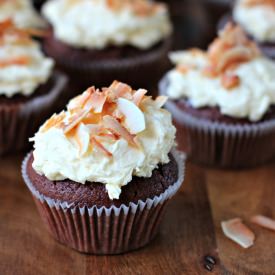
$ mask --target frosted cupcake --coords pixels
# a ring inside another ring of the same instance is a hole
[[[145,0],[115,0],[111,1],[105,0],[81,0],[77,1],[63,0],[53,0],[46,3],[43,7],[43,13],[52,26],[52,35],[46,39],[44,46],[46,52],[56,60],[57,64],[68,73],[78,83],[78,87],[90,85],[91,82],[100,86],[110,85],[114,79],[119,79],[129,83],[142,86],[157,82],[167,65],[166,57],[169,49],[170,43],[171,26],[167,9],[165,5]]]
[[[38,44],[30,38],[30,33],[17,28],[9,19],[0,23],[0,98],[0,155],[24,149],[28,144],[28,138],[35,133],[41,123],[48,115],[54,111],[54,103],[61,93],[65,83],[65,79],[63,75],[57,74],[53,74],[53,60],[44,56]]]
[[[23,28],[38,28],[45,27],[45,22],[39,15],[35,10],[32,5],[31,0],[1,0],[0,3],[0,21],[3,21],[8,19],[12,19],[18,27]]]
[[[239,24],[244,28],[247,33],[259,46],[264,53],[271,58],[275,59],[275,2],[272,0],[237,0],[235,5],[233,9],[233,21]],[[221,21],[220,25],[222,25],[229,19],[226,17]]]
[[[54,115],[42,125],[39,131],[32,140],[34,144],[34,151],[27,156],[22,167],[23,176],[33,196],[40,213],[50,232],[58,241],[81,252],[100,254],[116,254],[126,252],[144,246],[157,234],[162,216],[167,202],[176,192],[180,186],[183,179],[183,164],[181,156],[173,148],[176,130],[173,125],[170,113],[160,107],[165,103],[165,98],[160,97],[155,100],[145,95],[147,91],[143,89],[134,90],[128,85],[116,81],[108,88],[104,88],[100,91],[92,87],[79,96],[70,101],[66,110]]]
[[[219,33],[219,37],[210,45],[207,52],[196,49],[172,53],[171,58],[176,67],[165,75],[160,84],[161,93],[170,96],[171,100],[167,104],[167,108],[173,113],[175,121],[179,129],[179,138],[182,144],[185,143],[185,149],[192,160],[200,163],[224,167],[246,167],[260,164],[272,159],[275,154],[275,107],[275,63],[263,56],[256,44],[247,38],[243,30],[238,26],[229,24]]]

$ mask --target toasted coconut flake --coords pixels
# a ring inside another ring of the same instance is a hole
[[[11,18],[8,19],[1,22],[0,23],[0,41],[2,44],[5,40],[6,36],[11,36],[14,38],[14,42],[23,43],[28,43],[32,42],[31,36],[27,31],[17,27],[14,23]]]
[[[117,104],[119,110],[125,117],[125,124],[126,128],[130,131],[131,134],[136,134],[145,130],[145,118],[143,112],[132,102],[128,100],[123,98],[119,98]]]
[[[225,235],[227,237],[238,244],[244,248],[248,248],[252,246],[254,244],[255,236],[253,232],[245,225],[243,224],[241,219],[240,218],[236,218],[227,221],[223,221],[221,224],[223,232]]]
[[[275,220],[272,219],[262,215],[256,215],[251,218],[251,222],[252,222],[262,227],[275,231]]]
[[[64,111],[61,112],[61,113],[57,115],[58,114],[53,114],[51,118],[46,121],[42,127],[41,130],[42,133],[47,131],[51,128],[60,126],[62,123],[66,115]]]
[[[192,70],[192,66],[191,66],[184,64],[179,64],[176,68],[176,70],[182,74],[187,74],[190,70],[191,68]]]
[[[84,110],[80,110],[82,111],[76,113],[70,117],[68,123],[65,124],[63,128],[63,132],[66,134],[68,133],[75,127],[87,116],[88,112],[89,111]]]
[[[96,135],[100,135],[104,129],[101,125],[95,124],[87,124],[86,127],[88,127],[90,135],[92,136]]]
[[[76,97],[71,100],[70,101],[67,107],[69,111],[70,110],[73,110],[78,108],[82,109],[90,97],[93,92],[94,94],[95,90],[94,86],[89,88],[84,92],[84,93]]]
[[[1,60],[0,58],[0,67],[5,67],[15,65],[20,66],[24,66],[30,63],[30,58],[26,56],[18,56],[20,57],[13,58],[6,60]]]
[[[215,66],[208,66],[204,68],[203,67],[202,73],[203,75],[208,77],[213,78],[217,77],[219,74]]]
[[[155,99],[155,103],[158,108],[162,108],[166,103],[168,99],[168,97],[166,96],[159,96]]]
[[[84,105],[84,109],[88,111],[94,110],[94,113],[101,113],[103,109],[104,105],[106,101],[107,95],[97,90],[95,92],[93,88],[89,88],[88,93],[90,90],[90,95]]]
[[[229,90],[235,88],[240,85],[240,80],[239,76],[226,73],[226,74],[223,75],[221,80],[222,84],[223,87]]]
[[[123,138],[124,139],[131,145],[135,147],[137,147],[137,145],[135,141],[134,140],[134,136],[130,134],[126,128],[125,128],[114,118],[111,116],[107,115],[103,117],[103,124],[109,131],[118,136]]]
[[[236,47],[231,49],[225,52],[224,53],[219,60],[218,64],[217,65],[217,69],[219,72],[223,72],[226,71],[229,66],[231,66],[231,64],[236,64],[246,62],[253,58],[252,53],[249,49],[248,49],[242,46],[238,46]]]
[[[111,157],[113,156],[112,153],[107,150],[95,137],[91,137],[91,142],[95,144],[107,157]]]
[[[123,97],[127,99],[132,99],[132,88],[128,85],[126,84],[115,80],[108,89],[108,97],[111,101],[114,100],[119,99],[117,98]]]
[[[232,68],[237,68],[241,64],[247,62],[260,55],[260,51],[255,43],[249,40],[242,28],[231,23],[229,23],[225,26],[224,30],[219,33],[219,37],[210,45],[207,53],[210,63],[210,67],[205,69],[204,74],[209,76],[214,77],[224,73],[229,70],[232,70]]]
[[[138,89],[133,95],[133,102],[138,106],[139,106],[143,99],[145,95],[148,91],[144,89]]]
[[[77,128],[75,132],[74,138],[76,141],[79,147],[79,155],[82,156],[86,153],[89,147],[90,136],[88,130],[87,132],[86,128],[83,123],[80,123]]]
[[[273,0],[246,0],[242,2],[244,3],[243,4],[246,6],[251,7],[261,5],[266,5],[270,6],[275,9],[275,1]]]

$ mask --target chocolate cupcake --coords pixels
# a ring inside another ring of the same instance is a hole
[[[171,27],[166,6],[146,0],[117,0],[113,1],[101,0],[82,0],[78,1],[60,0],[54,0],[46,3],[41,10],[52,26],[52,33],[44,40],[44,48],[47,54],[54,58],[58,66],[68,73],[70,78],[78,89],[83,89],[92,83],[101,86],[110,85],[115,78],[131,84],[146,87],[156,84],[167,67],[168,62],[167,56],[170,46]]]
[[[33,139],[34,145],[34,151],[27,155],[23,163],[22,170],[23,177],[33,196],[41,216],[49,231],[55,239],[62,243],[81,252],[96,254],[115,254],[122,253],[142,247],[156,236],[167,202],[177,191],[183,181],[183,163],[181,155],[173,148],[176,131],[169,112],[160,107],[165,103],[165,98],[159,97],[155,101],[145,95],[147,91],[143,89],[134,90],[128,85],[116,81],[108,88],[104,88],[100,91],[92,87],[88,89],[81,95],[71,100],[68,105],[67,110],[52,116],[40,129]]]
[[[42,18],[35,10],[32,5],[32,4],[31,0],[1,0],[0,3],[0,21],[3,21],[8,19],[12,19],[17,26],[21,28],[42,28],[46,26],[46,22]]]
[[[219,27],[222,28],[228,21],[232,21],[242,26],[249,36],[252,39],[256,42],[263,52],[270,58],[275,59],[275,2],[272,0],[237,0],[235,5],[233,9],[233,16],[229,15],[224,16],[219,23]]]
[[[175,122],[178,127],[179,138],[190,159],[196,162],[212,166],[238,168],[258,165],[271,160],[275,155],[275,106],[275,63],[263,56],[255,43],[247,38],[243,30],[238,26],[228,24],[218,37],[210,46],[207,52],[196,49],[171,54],[171,60],[178,66],[165,75],[160,84],[160,90],[162,94],[170,96],[171,100],[167,104],[167,108],[173,113]]]
[[[0,37],[1,41],[0,50],[0,125],[0,155],[7,153],[16,152],[28,148],[28,138],[36,132],[39,126],[55,109],[55,103],[61,94],[66,81],[65,77],[59,73],[53,73],[53,60],[44,56],[37,42],[31,39],[30,33],[17,28],[10,20],[0,22]]]

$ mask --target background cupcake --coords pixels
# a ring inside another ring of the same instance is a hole
[[[60,0],[54,0],[46,3],[43,7],[43,13],[52,26],[52,35],[45,40],[44,47],[46,52],[55,59],[58,66],[65,70],[79,87],[83,88],[92,83],[102,86],[108,86],[115,78],[129,83],[146,87],[157,82],[167,65],[167,60],[166,56],[170,46],[171,25],[169,19],[167,9],[165,5],[145,0],[124,1],[118,0],[113,1],[101,0],[82,0],[78,1]]]
[[[92,87],[87,90],[81,95],[71,100],[68,105],[68,110],[52,116],[40,129],[33,139],[34,143],[34,151],[28,155],[23,165],[23,176],[25,181],[32,193],[41,215],[48,229],[55,238],[62,243],[82,252],[100,254],[117,254],[142,247],[155,237],[167,200],[173,196],[180,186],[183,178],[183,163],[178,153],[172,150],[176,131],[172,123],[170,113],[160,107],[166,102],[161,96],[154,101],[149,97],[145,96],[146,90],[140,89],[135,91],[128,85],[115,81],[111,86],[100,91]]]
[[[19,28],[38,28],[45,27],[45,22],[33,8],[31,0],[1,0],[0,3],[0,21],[6,20],[11,18]]]
[[[27,141],[29,136],[34,134],[40,124],[54,109],[54,104],[56,100],[60,95],[65,84],[65,79],[63,75],[57,74],[52,75],[54,63],[52,59],[45,57],[41,51],[39,45],[30,37],[30,33],[17,28],[10,19],[0,23],[0,37],[1,41],[0,48],[0,135],[0,155],[8,152],[12,152],[24,149],[28,143]]]
[[[242,26],[250,37],[256,42],[264,53],[271,58],[275,59],[275,2],[271,0],[237,0],[234,6],[233,11],[233,18],[229,15],[224,16],[219,23],[221,29],[230,19]]]
[[[168,109],[173,113],[175,121],[179,128],[179,139],[184,140],[185,147],[191,159],[200,163],[225,167],[239,167],[250,166],[262,163],[273,158],[275,153],[274,137],[275,133],[275,110],[274,106],[275,100],[275,63],[263,56],[255,43],[248,39],[240,27],[228,24],[215,41],[210,46],[207,52],[196,49],[171,54],[171,59],[177,66],[165,76],[160,85],[161,92],[170,96],[171,100],[167,105]]]

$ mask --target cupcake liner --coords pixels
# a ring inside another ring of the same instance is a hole
[[[54,51],[51,46],[50,42],[46,39],[44,42],[44,49],[47,54],[53,58],[54,58],[58,67],[66,72],[70,77],[73,87],[72,94],[74,94],[80,89],[87,88],[87,86],[95,85],[100,87],[104,86],[108,86],[115,80],[122,81],[132,86],[137,86],[149,89],[152,85],[156,85],[162,74],[166,71],[169,66],[168,53],[171,47],[171,38],[166,38],[159,47],[148,52],[142,53],[138,56],[124,58],[97,60],[88,60],[84,63],[79,61],[74,58],[65,58]]]
[[[31,182],[27,174],[26,166],[31,153],[27,155],[22,164],[22,175],[25,182],[32,194],[41,216],[46,225],[49,232],[56,240],[78,251],[93,254],[118,254],[137,249],[144,246],[156,236],[167,203],[172,196],[174,196],[181,185],[184,177],[184,156],[174,149],[172,153],[178,165],[178,180],[163,193],[153,198],[149,198],[145,201],[140,200],[136,203],[131,202],[127,205],[123,204],[119,207],[113,206],[107,208],[106,206],[98,207],[95,205],[92,207],[80,207],[76,206],[72,203],[54,200],[45,196],[37,191]]]
[[[62,92],[66,84],[67,79],[63,74],[56,72],[52,78],[51,78],[53,85],[50,91],[42,95],[36,96],[24,102],[12,102],[8,103],[0,104],[0,156],[8,153],[12,153],[27,149],[28,145],[28,138],[33,135],[41,124],[55,109],[55,104]]]
[[[173,115],[174,120],[178,130],[177,142],[181,145],[180,149],[184,150],[192,161],[202,164],[218,167],[227,168],[239,168],[250,167],[263,164],[275,158],[275,119],[257,123],[245,124],[229,124],[217,122],[213,122],[209,120],[197,118],[185,112],[176,105],[172,100],[167,102],[166,107]],[[165,95],[165,89],[167,86],[167,79],[165,76],[159,85],[160,93]]]

